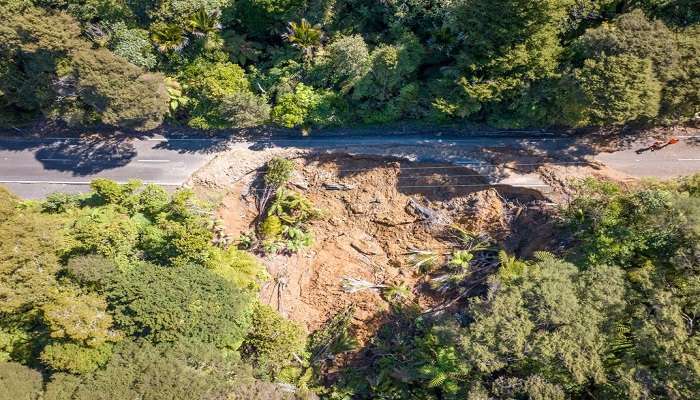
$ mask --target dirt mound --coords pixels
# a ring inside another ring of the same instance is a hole
[[[292,256],[276,255],[262,259],[273,279],[262,288],[261,299],[289,317],[305,325],[312,332],[340,310],[352,303],[356,310],[354,325],[361,340],[371,334],[381,322],[380,317],[389,305],[376,291],[366,290],[352,294],[342,291],[341,282],[344,278],[358,278],[377,284],[403,283],[412,288],[418,303],[424,307],[430,307],[432,299],[419,290],[421,278],[408,255],[415,250],[429,250],[442,257],[448,254],[453,244],[447,232],[453,223],[472,231],[486,233],[516,254],[524,244],[512,240],[513,232],[519,230],[527,205],[538,204],[542,198],[538,192],[520,188],[487,186],[484,178],[468,168],[442,164],[419,164],[396,159],[361,156],[331,155],[316,155],[296,159],[298,173],[292,181],[292,187],[306,196],[323,212],[323,218],[312,223],[311,230],[315,239],[312,247]],[[235,236],[251,229],[255,214],[255,203],[250,186],[254,179],[253,173],[239,181],[223,201],[219,212],[228,234]],[[533,214],[528,218],[541,218]],[[529,236],[538,234],[528,231]]]

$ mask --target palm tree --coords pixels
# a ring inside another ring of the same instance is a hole
[[[162,22],[158,22],[151,25],[151,39],[152,41],[160,52],[181,51],[186,46],[188,41],[185,35],[183,28],[175,24],[170,24]]]
[[[223,41],[217,34],[221,27],[221,26],[218,20],[219,16],[219,11],[215,11],[211,13],[207,13],[202,7],[195,14],[191,16],[187,23],[189,31],[196,37],[204,39],[204,49],[211,50],[221,48],[223,45]]]
[[[323,35],[321,30],[321,26],[317,24],[313,25],[303,18],[299,23],[294,22],[290,22],[287,31],[282,37],[292,45],[302,50],[305,60],[309,60],[313,54],[313,49],[320,44]]]
[[[215,11],[211,13],[207,13],[202,7],[195,14],[191,16],[187,22],[188,27],[191,33],[196,36],[202,38],[206,37],[220,30],[221,26],[218,21],[219,15],[219,11]]]

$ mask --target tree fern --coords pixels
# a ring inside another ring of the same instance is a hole
[[[535,258],[535,259],[542,262],[547,262],[554,261],[558,260],[558,259],[553,253],[545,251],[537,251],[533,254]]]

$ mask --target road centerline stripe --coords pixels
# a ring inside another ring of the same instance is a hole
[[[136,162],[151,163],[166,163],[170,162],[170,160],[160,159],[138,159],[134,161]]]

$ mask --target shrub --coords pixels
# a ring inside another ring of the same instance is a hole
[[[291,179],[294,168],[294,164],[292,160],[276,157],[267,162],[267,169],[264,178],[265,185],[276,189],[282,187]]]
[[[460,50],[455,54],[459,85],[463,90],[457,103],[463,114],[477,119],[489,114],[491,106],[500,103],[509,104],[513,97],[519,95],[534,82],[556,76],[559,56],[562,50],[559,34],[564,26],[570,2],[566,0],[507,0],[502,2],[482,1],[457,2],[448,4],[445,25],[449,36],[457,38],[456,46]],[[456,73],[449,69],[451,77]]]
[[[662,107],[662,114],[672,121],[681,121],[694,118],[700,110],[700,93],[697,89],[700,85],[700,39],[700,28],[696,26],[687,29],[678,34],[680,56],[679,67],[670,77],[663,90]]]
[[[321,102],[321,97],[312,87],[299,83],[296,87],[293,92],[282,94],[278,99],[271,112],[272,121],[279,125],[290,128],[305,126],[310,122],[309,117],[311,113]]]
[[[112,348],[111,344],[105,344],[95,347],[89,347],[70,342],[52,342],[43,349],[40,355],[40,359],[44,365],[54,371],[62,371],[77,374],[84,374],[89,373],[104,365],[108,361],[112,354]]]
[[[154,7],[150,12],[153,19],[158,20],[164,20],[170,22],[181,23],[192,16],[199,11],[202,11],[206,14],[210,15],[233,5],[233,0],[170,0],[157,3],[158,7]]]
[[[142,73],[141,69],[104,49],[92,50],[85,49],[77,52],[74,57],[78,77],[77,88],[81,100],[92,108],[99,116],[103,123],[141,130],[150,130],[160,125],[168,111],[169,98],[165,86],[163,75],[155,73]]]
[[[179,266],[163,267],[143,262],[128,271],[116,276],[105,294],[114,312],[116,325],[129,336],[142,337],[154,343],[175,342],[184,339],[213,344],[222,348],[238,349],[250,327],[250,295],[205,268],[197,266]]]
[[[280,371],[294,362],[294,356],[300,358],[304,356],[305,344],[305,335],[301,327],[295,323],[285,319],[278,313],[268,306],[257,301],[253,307],[252,324],[255,328],[246,337],[241,348],[242,354],[264,375],[270,374],[274,377]]]
[[[210,63],[199,59],[183,70],[181,80],[187,87],[186,93],[190,100],[187,106],[190,116],[189,125],[205,129],[227,127],[229,122],[219,113],[224,99],[241,93],[250,91],[250,85],[242,68],[238,65],[227,62]]]
[[[211,267],[214,260],[215,249],[212,245],[213,234],[204,223],[205,222],[193,217],[178,221],[162,219],[154,225],[146,226],[142,233],[140,247],[144,252],[145,258],[162,265],[193,265]]]
[[[17,363],[0,361],[0,388],[3,388],[0,392],[0,400],[38,400],[42,398],[42,392],[43,380],[40,372]]]
[[[52,302],[43,305],[42,310],[44,323],[48,326],[50,338],[69,340],[84,344],[91,347],[99,346],[108,341],[115,341],[120,337],[112,328],[112,318],[106,311],[107,305],[104,299],[91,294],[78,295],[70,293],[57,296]]]
[[[576,71],[574,78],[576,87],[568,90],[578,90],[581,94],[575,115],[578,115],[570,121],[574,125],[618,125],[639,120],[648,120],[656,117],[659,111],[661,95],[661,86],[654,76],[651,62],[628,55],[606,56],[597,61],[587,60],[582,68]]]
[[[663,22],[649,20],[641,10],[637,9],[615,18],[612,23],[604,23],[599,27],[588,30],[576,40],[572,47],[573,51],[580,60],[591,59],[598,60],[605,56],[632,55],[642,59],[647,59],[651,60],[655,72],[661,81],[665,80],[677,66],[680,56],[675,35]]]
[[[330,71],[330,80],[344,92],[349,91],[368,71],[370,57],[367,45],[362,37],[363,36],[357,35],[341,36],[336,38],[328,45],[327,50],[328,55],[327,66]]]
[[[415,75],[424,55],[424,50],[420,43],[415,36],[407,34],[403,36],[400,42],[395,45],[382,45],[371,52],[369,71],[356,84],[352,95],[353,99],[360,102],[361,115],[365,122],[388,122],[399,118],[406,109],[400,107],[410,97],[408,92],[405,88],[407,84]]]
[[[70,233],[75,242],[70,250],[72,253],[79,254],[96,253],[109,259],[121,268],[127,268],[130,262],[134,260],[136,255],[136,247],[139,241],[139,231],[135,222],[125,215],[118,211],[113,207],[104,207],[78,217],[71,227]]]
[[[152,69],[156,64],[156,58],[153,52],[153,47],[149,39],[148,31],[141,29],[129,29],[124,22],[116,22],[112,27],[112,36],[110,42],[110,48],[115,54],[124,58],[133,64],[148,70]]]
[[[287,191],[281,188],[276,193],[274,200],[267,210],[267,216],[261,225],[260,231],[265,241],[266,251],[274,252],[283,249],[293,253],[311,245],[313,241],[312,235],[308,232],[306,224],[311,220],[318,217],[320,213],[309,200],[298,193]]]
[[[153,184],[147,184],[139,194],[139,198],[138,200],[141,211],[150,218],[154,219],[160,213],[161,213],[170,201],[170,197],[166,191],[160,186]]]
[[[266,122],[269,118],[270,114],[270,107],[265,99],[248,91],[236,93],[226,97],[222,100],[219,111],[223,118],[232,126],[238,128],[247,128],[256,126]]]
[[[276,240],[281,237],[282,231],[282,223],[279,217],[275,215],[268,215],[264,220],[260,227],[260,231],[262,235],[265,240]]]
[[[92,254],[73,257],[69,259],[64,270],[66,276],[82,287],[88,288],[94,290],[98,290],[107,285],[111,278],[111,275],[117,272],[117,269],[113,262],[103,256]]]
[[[286,23],[291,20],[295,19],[296,15],[302,11],[305,5],[304,0],[240,0],[235,3],[234,15],[231,16],[240,22],[241,30],[248,33],[255,39],[263,39],[274,35],[274,32],[282,32]]]
[[[294,226],[303,224],[319,216],[320,213],[307,198],[296,192],[284,190],[278,191],[274,200],[268,210],[268,214],[277,216],[285,224]]]
[[[118,348],[110,361],[101,369],[77,382],[68,376],[59,375],[47,385],[47,393],[55,395],[62,392],[68,394],[67,399],[84,400],[133,399],[155,400],[162,399],[182,400],[223,398],[236,384],[244,384],[252,380],[249,370],[238,362],[235,357],[228,356],[220,351],[201,344],[175,344],[167,346],[155,346],[147,342],[132,343],[128,342]]]
[[[673,202],[672,193],[661,188],[642,188],[628,193],[611,184],[602,184],[588,179],[583,183],[575,200],[566,208],[565,220],[571,228],[576,230],[576,237],[582,241],[578,249],[589,263],[602,264],[614,264],[625,266],[641,265],[647,259],[655,259],[662,255],[670,256],[678,244],[678,239],[682,230],[676,216],[672,210]]]
[[[215,252],[215,261],[212,268],[213,272],[236,287],[253,290],[254,291],[259,289],[259,284],[269,278],[265,268],[261,265],[255,257],[248,253],[230,247],[226,249]]]
[[[125,184],[119,184],[108,179],[98,178],[89,183],[94,195],[98,200],[106,204],[112,204],[118,206],[133,206],[131,197],[135,194],[135,192],[141,185],[140,181],[136,180],[132,180]]]
[[[50,213],[63,213],[78,206],[80,202],[81,196],[63,193],[56,192],[48,195],[42,204],[42,211]]]

